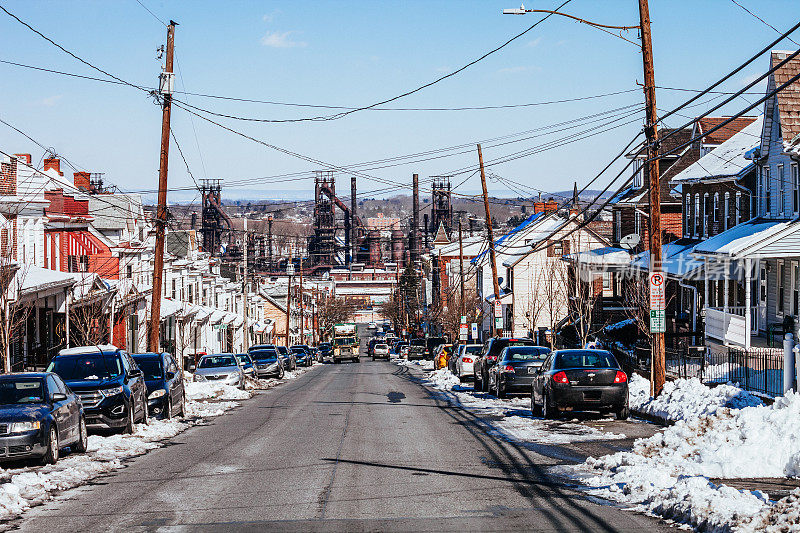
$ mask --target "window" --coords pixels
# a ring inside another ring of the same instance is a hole
[[[188,287],[188,301],[189,303],[193,303],[193,285],[190,284]]]
[[[800,295],[798,285],[800,281],[800,268],[797,261],[792,261],[792,277],[791,281],[792,291],[792,313],[794,316],[798,316],[798,305],[800,302]]]
[[[172,280],[171,298],[174,299],[176,298],[177,290],[177,284],[175,279]]]
[[[68,255],[68,272],[88,272],[88,255]]]
[[[729,225],[730,209],[730,193],[726,192],[724,195],[724,206],[723,231],[727,230]]]
[[[635,233],[640,236],[641,236],[641,225],[640,214],[635,210],[634,209]]]
[[[778,292],[776,314],[782,316],[784,312],[785,298],[785,287],[784,264],[783,260],[777,260],[777,288]]]
[[[618,244],[621,239],[622,235],[622,230],[621,211],[618,209],[614,211],[614,221],[615,239]]]
[[[709,193],[704,193],[703,200],[702,226],[702,232],[704,237],[707,237],[709,233],[708,229],[710,222],[711,213],[711,209]]]
[[[717,224],[720,220],[719,212],[720,214],[719,205],[719,193],[715,191],[713,198],[713,222]]]
[[[737,191],[735,201],[735,225],[738,225],[741,221],[742,217],[741,216],[741,212],[742,206],[741,201],[742,193]]]
[[[770,167],[763,167],[764,199],[764,214],[770,217],[771,211],[771,188]]]
[[[130,264],[126,266],[126,276],[128,279],[132,279],[133,277],[133,271],[132,264],[131,266]]]
[[[684,236],[688,237],[691,233],[691,195],[687,193],[684,197]]]
[[[785,187],[784,164],[778,164],[777,167],[778,180],[779,190],[779,200],[778,211],[780,215],[783,215],[785,211]]]
[[[695,202],[693,215],[694,217],[694,232],[693,232],[695,236],[699,236],[700,232],[700,197],[699,193],[695,193]]]
[[[796,215],[800,213],[800,176],[798,171],[798,167],[797,163],[792,163],[790,167],[792,187],[792,212]]]

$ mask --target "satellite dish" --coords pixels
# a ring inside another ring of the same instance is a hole
[[[641,239],[639,235],[634,233],[635,234],[630,234],[625,236],[620,239],[619,243],[620,247],[627,250],[631,250],[639,244]]]

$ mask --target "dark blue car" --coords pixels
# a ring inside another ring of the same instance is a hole
[[[0,376],[0,460],[14,460],[26,458],[36,458],[45,464],[53,464],[58,460],[60,449],[69,445],[73,451],[86,452],[88,440],[83,408],[79,399],[56,374],[48,373],[20,373]]]
[[[314,356],[313,352],[309,346],[305,345],[294,345],[290,347],[290,351],[294,354],[298,366],[302,365],[308,367],[312,365],[314,361]]]
[[[277,352],[274,348],[260,349],[251,349],[249,354],[255,365],[256,373],[256,377],[260,378],[269,377],[275,377],[279,379],[284,376],[284,368],[282,360],[279,357]]]
[[[56,373],[80,399],[84,409],[87,425],[97,424],[120,429],[127,433],[132,433],[136,430],[134,424],[140,421],[147,424],[149,420],[147,397],[147,389],[143,374],[134,360],[127,352],[112,345],[78,347],[62,350],[53,359],[46,371]]]
[[[147,390],[147,402],[150,415],[162,417],[168,419],[176,415],[185,416],[185,392],[183,375],[172,357],[169,353],[144,353],[142,354],[134,354],[133,358],[143,373]]]

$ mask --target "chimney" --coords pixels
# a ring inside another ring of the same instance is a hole
[[[73,181],[75,186],[82,191],[90,192],[94,191],[90,181],[90,173],[86,172],[74,172],[74,177]],[[47,167],[45,165],[45,170]],[[58,160],[55,161],[58,162]]]
[[[31,165],[32,161],[31,156],[31,154],[14,154],[14,156],[22,160],[24,160],[27,165]]]
[[[60,160],[57,158],[44,158],[44,172],[50,169],[54,169],[60,176],[63,176],[63,172],[60,171]]]

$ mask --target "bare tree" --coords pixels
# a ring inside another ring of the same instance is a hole
[[[623,293],[623,305],[625,309],[626,316],[634,321],[641,339],[645,339],[649,345],[652,336],[650,332],[649,315],[649,282],[645,276],[635,274],[624,282]]]
[[[1,253],[0,258],[0,346],[3,356],[3,369],[4,373],[12,372],[11,357],[11,348],[14,343],[21,341],[24,337],[28,319],[34,307],[33,302],[29,300],[21,299],[20,294],[27,272],[27,268],[16,263],[11,257],[10,253]]]
[[[102,344],[108,340],[108,320],[104,312],[106,306],[102,297],[90,297],[87,302],[79,302],[70,306],[70,333],[75,345],[97,345]]]
[[[343,298],[331,296],[325,299],[318,308],[317,315],[319,328],[323,335],[330,331],[334,324],[346,322],[352,318],[354,310],[353,306]]]

